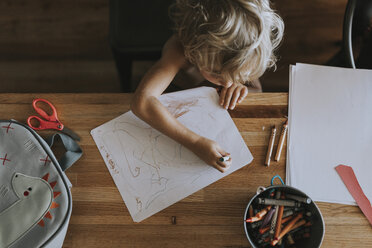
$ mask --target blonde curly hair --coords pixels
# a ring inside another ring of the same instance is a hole
[[[276,59],[274,51],[278,46],[283,36],[284,24],[282,20],[271,8],[268,0],[177,0],[174,4],[169,7],[170,15],[175,24],[175,29],[177,33],[178,37],[184,48],[185,57],[193,64],[200,69],[219,76],[224,80],[243,83],[257,79],[264,73],[267,68],[275,67]]]

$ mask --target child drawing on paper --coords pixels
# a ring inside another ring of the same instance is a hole
[[[278,46],[283,36],[283,23],[281,19],[271,8],[268,0],[178,0],[169,9],[177,31],[164,45],[161,58],[145,75],[136,91],[131,106],[133,113],[153,127],[189,149],[208,164],[223,172],[229,168],[232,162],[231,158],[224,162],[218,161],[221,157],[230,155],[218,143],[197,134],[184,126],[177,120],[178,116],[173,114],[164,106],[157,99],[172,82],[185,88],[191,88],[206,80],[210,83],[220,87],[220,106],[226,109],[232,109],[246,97],[248,92],[247,82],[250,90],[260,91],[261,87],[258,79],[266,69],[275,65],[276,59],[273,52]]]

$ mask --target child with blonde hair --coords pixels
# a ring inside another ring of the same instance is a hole
[[[273,52],[278,46],[282,38],[284,25],[282,20],[271,8],[268,0],[177,0],[170,8],[170,13],[176,28],[176,32],[164,45],[161,57],[145,75],[135,93],[131,106],[133,113],[153,127],[188,148],[208,164],[223,172],[229,168],[232,162],[232,158],[223,162],[219,160],[221,157],[230,155],[214,141],[201,136],[193,132],[181,124],[157,99],[172,82],[176,84],[183,83],[180,87],[187,88],[194,87],[205,81],[220,87],[220,106],[226,109],[232,109],[248,95],[248,88],[252,91],[260,91],[261,87],[258,78],[264,73],[266,69],[275,66],[276,58]]]

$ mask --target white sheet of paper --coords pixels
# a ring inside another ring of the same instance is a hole
[[[130,213],[135,222],[139,222],[216,181],[226,176],[251,162],[253,158],[239,132],[227,111],[218,105],[219,96],[214,88],[203,87],[162,95],[159,99],[180,122],[193,131],[203,136],[218,142],[223,149],[231,154],[232,160],[232,165],[228,171],[223,173],[206,164],[190,151],[181,145],[154,129],[138,118],[130,111],[92,130],[91,133]]]
[[[341,68],[300,64],[296,64],[292,69],[290,76],[288,152],[287,167],[287,184],[302,190],[310,196],[313,200],[318,201],[355,205],[355,202],[334,168],[341,163],[352,167],[363,190],[367,197],[372,201],[372,162],[371,158],[372,146],[372,70],[357,70]]]

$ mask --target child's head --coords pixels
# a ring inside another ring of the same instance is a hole
[[[171,16],[175,23],[179,39],[183,45],[186,58],[203,72],[213,76],[216,75],[226,81],[243,83],[257,79],[264,73],[267,68],[275,66],[276,58],[273,52],[277,47],[282,39],[284,26],[282,19],[271,9],[268,0],[177,0],[175,4],[171,7]]]

